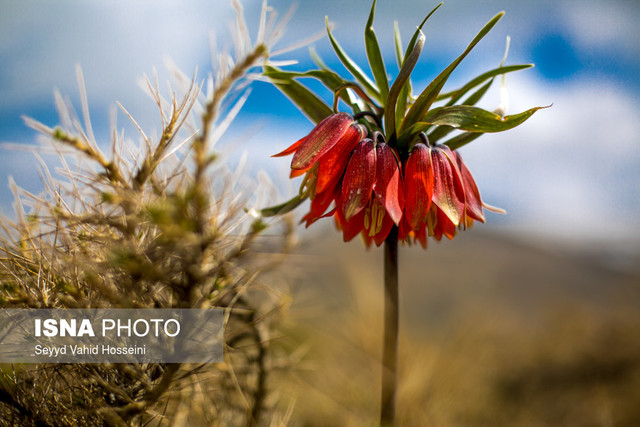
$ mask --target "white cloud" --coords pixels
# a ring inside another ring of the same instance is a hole
[[[590,2],[588,6],[577,2],[560,2],[559,9],[569,31],[582,48],[616,48],[621,51],[628,50],[630,54],[640,55],[640,47],[637,42],[640,31],[637,20],[640,9],[638,2],[630,1],[615,1],[611,2]]]
[[[221,3],[202,0],[184,2],[141,0],[131,1],[119,0],[104,2],[81,2],[65,0],[50,2],[26,0],[20,2],[2,3],[0,17],[0,57],[5,57],[10,65],[3,72],[5,79],[2,83],[3,95],[0,99],[0,107],[11,105],[27,105],[51,96],[53,87],[60,87],[63,92],[76,93],[74,68],[77,63],[83,67],[90,92],[94,100],[111,104],[115,96],[122,101],[127,101],[137,78],[152,71],[153,67],[162,68],[162,57],[169,55],[190,72],[201,61],[208,58],[208,31],[228,23],[231,9],[226,2]],[[220,29],[223,39],[227,27]]]
[[[485,193],[503,196],[513,222],[536,232],[579,238],[590,236],[604,237],[611,233],[627,233],[640,228],[637,212],[640,206],[640,125],[636,113],[640,107],[638,100],[628,95],[620,88],[603,82],[575,81],[563,86],[551,86],[523,77],[509,79],[513,114],[536,105],[542,105],[553,102],[553,107],[540,111],[521,127],[503,134],[487,135],[463,150],[465,156]]]

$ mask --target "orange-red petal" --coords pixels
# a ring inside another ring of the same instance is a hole
[[[316,185],[316,192],[323,192],[330,188],[338,183],[344,172],[349,160],[349,154],[357,145],[360,140],[364,137],[366,130],[362,125],[357,124],[353,124],[352,127],[356,128],[358,132],[350,132],[342,138],[336,146],[322,157],[319,161],[318,175]]]
[[[349,161],[343,178],[341,191],[342,211],[346,220],[350,220],[354,216],[363,210],[369,202],[375,181],[376,173],[376,152],[373,140],[367,138],[361,141],[355,149]]]
[[[454,153],[457,165],[461,173],[465,191],[465,211],[468,216],[473,219],[485,223],[485,218],[482,207],[482,201],[477,186],[473,177],[469,170],[464,163],[460,154],[456,150]]]
[[[310,168],[298,170],[292,169],[290,172],[290,178],[294,178],[305,174]]]
[[[357,214],[347,221],[343,213],[343,207],[340,199],[335,203],[337,203],[337,207],[335,215],[336,221],[338,227],[343,233],[343,239],[346,243],[351,240],[360,233],[363,229],[364,223],[364,217],[366,211],[362,210]]]
[[[434,188],[434,176],[431,156],[429,148],[425,144],[419,143],[414,146],[405,165],[404,184],[404,189],[405,203],[404,207],[405,215],[410,226],[414,229],[418,229],[421,223],[425,221],[431,204]]]
[[[398,163],[397,156],[389,145],[385,143],[379,143],[376,147],[376,180],[374,186],[374,191],[376,196],[391,218],[396,225],[400,224],[403,212],[404,200],[404,192],[402,186],[402,181],[401,172]]]
[[[332,190],[331,190],[316,194],[311,203],[310,211],[301,219],[306,222],[306,228],[314,222],[323,217],[327,209],[335,199],[338,191]]]
[[[314,128],[297,149],[292,160],[291,169],[305,169],[311,166],[336,145],[344,137],[360,133],[360,128],[350,126],[354,123],[352,116],[346,113],[338,113],[327,117],[323,120]]]
[[[437,211],[437,222],[434,233],[436,240],[440,240],[444,234],[450,241],[454,238],[457,231],[456,226],[450,219],[444,211],[438,208]]]
[[[289,155],[294,153],[306,139],[308,137],[306,136],[297,141],[289,147],[281,152],[273,155],[270,157],[281,157]]]
[[[419,228],[415,231],[415,240],[417,240],[420,244],[423,249],[427,249],[427,238],[426,227],[427,229],[426,223],[422,223]]]
[[[431,157],[433,165],[434,181],[434,185],[432,201],[449,219],[456,226],[459,224],[465,212],[465,195],[463,182],[453,154],[447,146],[443,145],[438,145],[435,147],[431,148]]]

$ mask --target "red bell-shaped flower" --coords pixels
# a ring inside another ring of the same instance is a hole
[[[399,225],[403,214],[403,209],[405,202],[405,196],[402,183],[402,176],[397,152],[386,143],[382,142],[377,144],[376,149],[376,159],[377,163],[376,172],[376,181],[374,185],[374,192],[378,200],[396,225]]]
[[[373,140],[367,138],[361,141],[354,151],[348,163],[342,182],[341,203],[342,213],[347,221],[361,211],[368,204],[375,183],[376,173],[376,149]]]
[[[375,145],[372,139],[363,139],[353,152],[343,178],[341,195],[337,201],[336,220],[338,226],[343,232],[344,241],[348,241],[360,233],[368,246],[373,242],[379,246],[385,240],[394,224],[399,224],[402,218],[402,211],[404,203],[404,194],[402,186],[402,179],[396,152],[384,142]]]
[[[308,170],[323,158],[331,154],[335,158],[339,152],[347,153],[367,134],[364,127],[355,123],[351,115],[342,112],[328,116],[323,120],[306,136],[273,157],[285,156],[295,153],[291,163],[292,174],[297,176]],[[335,169],[329,166],[325,173],[336,175]]]
[[[465,194],[463,181],[453,153],[446,145],[437,145],[431,148],[431,158],[433,163],[434,181],[434,188],[432,200],[438,209],[444,216],[440,215],[438,217],[439,223],[441,218],[447,218],[453,224],[454,228],[458,226],[463,217],[465,210]]]
[[[434,179],[433,166],[431,158],[431,149],[421,142],[414,146],[405,165],[404,183],[405,203],[404,213],[406,220],[412,229],[417,229],[426,221],[429,210],[434,189]]]
[[[473,220],[479,221],[484,223],[485,219],[482,202],[477,186],[473,177],[463,161],[461,155],[455,150],[454,154],[458,168],[461,174],[465,191],[465,214],[466,216],[465,225],[470,226]]]
[[[299,176],[308,172],[313,174],[313,184],[309,196],[312,201],[310,210],[303,218],[307,226],[314,222],[318,219],[333,214],[325,214],[331,203],[335,201],[340,189],[339,184],[348,162],[350,153],[367,132],[365,127],[356,123],[351,115],[344,113],[338,113],[327,117],[323,120],[306,136],[273,157],[294,154],[291,165],[291,177]]]

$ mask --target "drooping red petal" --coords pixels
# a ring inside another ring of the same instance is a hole
[[[446,236],[450,240],[452,240],[457,232],[456,226],[450,219],[444,211],[438,208],[437,211],[437,222],[434,231],[434,236],[438,241],[441,240],[442,236]]]
[[[398,239],[400,241],[404,241],[410,244],[418,241],[425,250],[427,247],[427,222],[422,222],[417,230],[412,229],[406,217],[403,217],[401,222],[399,226]]]
[[[461,156],[457,151],[453,151],[458,168],[461,173],[465,191],[465,211],[467,215],[473,219],[485,223],[485,218],[482,207],[482,201],[475,180],[463,161]]]
[[[410,226],[414,229],[418,229],[421,223],[425,221],[431,204],[434,188],[434,176],[431,156],[429,148],[425,144],[419,143],[414,146],[405,165],[404,184],[404,193],[405,199],[404,212]]]
[[[394,224],[391,218],[380,203],[376,198],[371,198],[366,208],[361,211],[348,220],[344,217],[341,200],[336,201],[337,206],[335,215],[337,227],[343,231],[343,238],[345,242],[349,241],[359,234],[361,235],[366,246],[369,247],[373,241],[378,247],[385,241]]]
[[[316,194],[311,202],[310,211],[301,219],[306,222],[306,227],[308,227],[314,222],[323,217],[327,209],[335,199],[338,192],[335,189]]]
[[[403,216],[400,223],[398,227],[398,240],[401,241],[408,241],[409,236],[410,238],[410,233],[412,232],[412,228],[408,222],[406,215],[404,216]]]
[[[370,248],[373,241],[373,239],[367,235],[365,234],[360,234],[361,237],[363,242],[364,243],[366,248],[368,249]]]
[[[364,221],[365,211],[362,210],[350,219],[346,219],[343,213],[343,206],[341,201],[339,198],[336,203],[337,207],[335,215],[336,223],[338,227],[343,233],[343,240],[346,242],[350,241],[362,231],[364,226]]]
[[[318,176],[316,184],[316,192],[323,192],[338,183],[344,172],[349,160],[349,154],[356,146],[360,140],[364,137],[366,130],[362,125],[354,124],[351,126],[356,128],[358,132],[350,132],[335,145],[333,149],[326,153],[319,161],[319,165]]]
[[[384,212],[382,219],[382,223],[377,232],[373,237],[376,246],[380,246],[386,239],[394,225],[394,223],[392,219],[388,213]]]
[[[431,148],[431,158],[433,163],[434,181],[434,187],[432,200],[438,207],[449,219],[456,226],[460,223],[465,211],[465,195],[463,182],[453,154],[447,146],[443,145],[439,145]]]
[[[376,147],[376,178],[374,186],[374,192],[381,204],[386,210],[395,224],[398,225],[402,217],[404,202],[404,192],[402,186],[402,181],[401,172],[398,163],[397,156],[389,145],[385,143],[379,143]]]
[[[305,174],[311,167],[309,167],[309,168],[297,170],[293,169],[290,172],[290,178],[294,178]]]
[[[355,149],[349,161],[342,181],[341,198],[343,204],[342,209],[345,219],[349,220],[364,209],[369,202],[375,181],[376,171],[376,152],[373,140],[367,138],[362,140]]]
[[[363,234],[372,239],[378,247],[385,240],[394,224],[393,221],[382,204],[377,198],[374,197],[369,200],[369,202],[364,210],[363,227]]]
[[[317,161],[340,141],[346,135],[359,133],[359,129],[351,126],[354,122],[352,116],[346,113],[338,113],[327,117],[318,124],[310,133],[300,145],[294,155],[291,165],[291,169],[305,169],[312,165]]]
[[[417,240],[420,244],[423,249],[427,249],[427,238],[426,227],[427,229],[426,223],[422,223],[419,228],[415,232],[415,240]]]
[[[281,152],[273,155],[270,157],[281,157],[289,155],[294,153],[305,140],[306,140],[307,136],[306,136],[301,139],[297,141],[289,147]]]

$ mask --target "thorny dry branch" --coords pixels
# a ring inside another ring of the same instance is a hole
[[[230,105],[229,96],[245,85],[253,67],[270,63],[269,50],[282,36],[284,22],[276,23],[275,13],[264,4],[256,43],[251,42],[239,2],[232,2],[236,11],[236,58],[226,53],[218,56],[215,81],[210,76],[203,95],[195,74],[181,94],[171,90],[168,103],[161,95],[157,77],[146,86],[160,111],[162,128],[158,140],[149,137],[125,109],[120,106],[141,135],[141,146],[135,149],[113,126],[110,159],[102,152],[92,130],[82,74],[78,73],[82,104],[82,122],[69,103],[56,93],[61,123],[54,129],[27,117],[25,123],[46,137],[46,147],[60,155],[56,179],[42,160],[41,173],[46,192],[41,196],[32,195],[11,182],[16,198],[17,221],[1,220],[3,235],[0,244],[0,308],[184,308],[225,307],[225,363],[212,365],[150,364],[64,364],[5,366],[0,368],[0,422],[15,425],[168,425],[183,421],[251,425],[274,416],[273,403],[268,398],[266,379],[276,357],[270,347],[276,315],[286,304],[285,296],[262,282],[289,246],[291,226],[285,226],[277,240],[259,237],[266,225],[244,212],[254,202],[247,183],[218,163],[211,149],[245,99]]]

